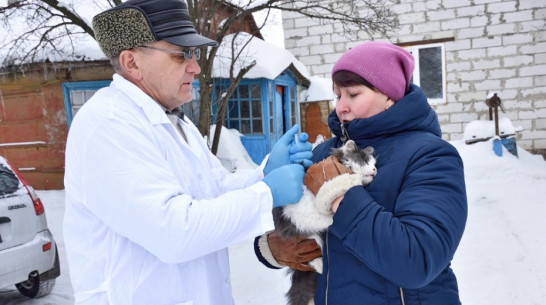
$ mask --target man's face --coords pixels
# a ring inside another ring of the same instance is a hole
[[[138,54],[138,61],[142,75],[142,80],[138,83],[139,87],[167,109],[171,110],[193,99],[192,88],[192,84],[195,75],[200,73],[201,71],[194,54],[191,59],[185,59],[183,55],[170,53],[164,50],[179,51],[184,49],[164,41],[159,41],[149,45],[154,48],[136,48]]]

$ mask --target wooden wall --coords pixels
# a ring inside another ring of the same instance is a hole
[[[35,189],[41,190],[64,189],[63,179],[64,175],[64,152],[68,130],[61,85],[63,82],[105,80],[111,79],[113,71],[108,61],[98,62],[46,63],[39,63],[0,70],[0,154],[10,162]]]
[[[316,140],[318,135],[322,135],[326,139],[331,138],[331,134],[328,127],[328,116],[332,109],[330,107],[328,101],[320,101],[318,102],[312,102],[300,103],[300,113],[301,117],[302,131],[306,132],[309,136],[309,142],[313,144]]]

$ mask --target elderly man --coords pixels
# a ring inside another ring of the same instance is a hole
[[[66,213],[64,219],[64,236],[76,304],[141,304],[145,305],[174,304],[232,304],[227,247],[273,229],[271,209],[298,201],[302,194],[303,165],[310,165],[311,147],[305,134],[301,134],[298,142],[293,140],[298,131],[296,126],[286,133],[274,147],[264,168],[241,177],[228,173],[209,149],[195,126],[180,113],[179,107],[192,99],[192,82],[200,70],[197,60],[206,46],[213,47],[219,43],[198,34],[192,24],[186,4],[181,0],[131,0],[97,15],[93,20],[93,27],[100,46],[115,68],[112,85],[98,91],[80,110],[72,123],[67,142],[65,182],[66,194]]]

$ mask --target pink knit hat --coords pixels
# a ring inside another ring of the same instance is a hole
[[[375,41],[371,41],[359,45],[349,50],[342,55],[333,67],[332,74],[332,79],[336,72],[343,70],[352,72],[360,76],[390,98],[395,101],[402,99],[409,87],[410,81],[414,68],[414,58],[409,52],[402,48],[387,42]]]

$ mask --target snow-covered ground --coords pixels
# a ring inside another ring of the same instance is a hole
[[[469,215],[465,234],[453,262],[453,268],[458,277],[462,303],[466,305],[546,304],[546,225],[544,221],[546,217],[546,163],[541,156],[532,155],[518,147],[519,159],[504,151],[503,157],[497,157],[492,150],[492,142],[482,142],[466,146],[463,141],[453,141],[453,145],[458,149],[464,161],[468,195]],[[250,304],[271,305],[284,304],[284,293],[290,284],[282,271],[269,270],[255,260],[251,240],[230,247],[233,290],[236,305]],[[37,300],[30,300],[19,295],[14,287],[0,288],[0,304],[53,305],[69,305],[74,303],[65,257],[62,230],[64,191],[37,191],[44,203],[49,225],[58,242],[62,271],[52,294]]]

